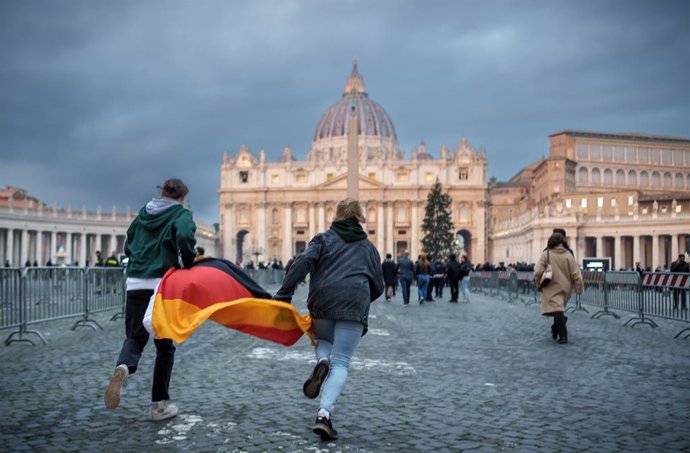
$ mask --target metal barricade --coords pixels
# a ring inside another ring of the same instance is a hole
[[[640,295],[640,315],[628,321],[638,320],[633,325],[642,322],[648,323],[653,321],[646,319],[645,315],[685,322],[690,322],[690,317],[688,313],[688,307],[690,295],[690,274],[684,273],[645,273],[642,279]],[[685,327],[674,337],[677,338],[690,329],[690,327]],[[683,338],[689,338],[689,334]]]
[[[527,306],[538,303],[538,300],[536,288],[534,285],[534,272],[526,271],[518,271],[517,274],[518,285],[520,296],[518,296],[520,300],[524,302]],[[522,296],[526,294],[526,297]]]
[[[641,313],[644,309],[640,290],[640,282],[639,273],[632,271],[613,271],[605,273],[606,299],[606,307],[624,311]],[[644,314],[642,314],[642,322],[657,327],[652,320],[644,320]]]
[[[621,318],[615,313],[609,311],[607,296],[605,289],[605,273],[596,271],[583,271],[582,274],[584,288],[584,292],[578,299],[576,296],[576,305],[579,298],[579,302],[600,307],[603,309],[591,315],[591,319],[597,319],[603,316],[612,316],[617,319]]]
[[[34,345],[34,341],[24,336],[28,334],[36,335],[46,345],[46,341],[38,331],[29,331],[27,328],[26,316],[25,291],[25,279],[22,275],[21,269],[15,268],[5,268],[0,270],[0,328],[14,328],[19,329],[10,333],[4,342],[6,346],[14,342],[27,342]]]
[[[84,303],[82,317],[72,327],[72,331],[79,327],[88,327],[102,329],[99,323],[90,317],[91,314],[120,309],[111,317],[111,321],[114,321],[125,316],[126,294],[126,279],[124,269],[119,267],[95,267],[85,269]]]
[[[84,269],[75,267],[51,267],[45,268],[25,268],[25,288],[26,318],[27,324],[34,324],[39,322],[48,321],[72,317],[82,314],[85,302],[84,297]]]
[[[477,271],[471,271],[469,275],[470,278],[469,285],[471,291],[477,293],[481,292],[483,287],[483,280],[482,273]]]

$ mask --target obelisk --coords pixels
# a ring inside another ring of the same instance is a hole
[[[347,196],[354,199],[359,199],[359,189],[358,191],[359,175],[358,128],[358,116],[355,101],[356,97],[354,87],[352,93],[352,101],[348,123],[348,128],[347,169],[348,173],[347,180]]]

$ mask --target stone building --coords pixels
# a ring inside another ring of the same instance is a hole
[[[64,209],[54,205],[50,207],[28,194],[26,190],[14,187],[7,187],[0,191],[0,265],[7,263],[15,267],[24,266],[27,261],[43,266],[47,263],[74,265],[94,264],[96,250],[100,250],[104,259],[112,252],[120,253],[123,251],[127,228],[135,216],[128,207],[126,213],[118,213],[114,206],[110,212],[102,212],[99,206],[96,212],[88,212],[84,206],[79,210],[73,210],[71,204]],[[197,243],[206,249],[206,255],[217,256],[218,235],[214,226],[197,221]]]
[[[524,168],[506,183],[491,182],[489,192],[489,233],[490,254],[493,262],[536,262],[554,227],[564,227],[578,259],[589,257],[611,257],[613,268],[632,268],[636,262],[653,269],[670,265],[680,253],[690,252],[690,139],[639,134],[623,134],[576,131],[563,131],[550,136],[550,155]]]
[[[234,156],[224,155],[221,169],[220,204],[220,226],[223,257],[241,262],[286,260],[302,252],[313,235],[329,228],[338,201],[346,197],[347,187],[348,116],[353,104],[357,113],[357,137],[359,160],[359,198],[366,212],[366,229],[372,242],[383,256],[387,253],[397,256],[407,249],[414,258],[421,252],[422,222],[428,193],[437,178],[452,198],[452,217],[455,227],[457,249],[480,261],[487,259],[486,201],[488,196],[486,151],[473,149],[465,139],[452,148],[442,147],[438,158],[431,155],[423,142],[412,150],[410,159],[399,149],[394,123],[384,108],[369,97],[355,61],[340,99],[328,107],[316,125],[311,147],[303,161],[297,160],[289,147],[285,148],[278,162],[267,162],[265,151],[254,153],[243,145]]]

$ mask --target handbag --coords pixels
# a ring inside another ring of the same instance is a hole
[[[540,289],[546,287],[551,281],[553,277],[553,271],[549,258],[549,253],[547,249],[547,264],[545,270],[541,276],[539,283],[539,287]]]

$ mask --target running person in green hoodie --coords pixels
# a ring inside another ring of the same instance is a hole
[[[149,336],[142,323],[151,297],[160,280],[168,269],[175,267],[189,268],[193,264],[196,254],[195,225],[191,212],[182,205],[188,192],[187,186],[180,179],[169,179],[162,185],[160,198],[154,198],[143,207],[128,229],[124,252],[129,259],[127,267],[126,336],[113,374],[104,396],[105,406],[114,410],[119,404],[122,385],[128,376],[136,372],[140,358]],[[168,389],[174,362],[175,347],[171,339],[154,339],[156,354],[153,377],[150,419],[156,421],[174,417],[177,413],[177,407],[169,403]]]

